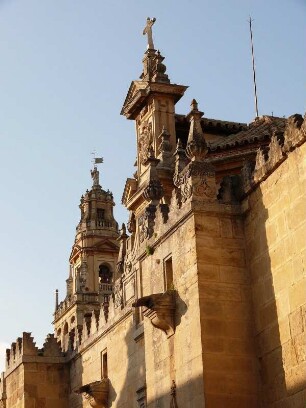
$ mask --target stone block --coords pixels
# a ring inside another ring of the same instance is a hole
[[[248,273],[246,268],[242,268],[224,265],[220,265],[220,280],[221,282],[232,283],[248,283],[249,279],[248,277]]]
[[[221,230],[221,236],[227,238],[232,238],[233,236],[233,232],[232,223],[231,219],[227,218],[223,218],[220,220]]]
[[[262,330],[269,326],[270,325],[276,323],[278,319],[277,310],[275,301],[270,301],[270,302],[266,304],[259,310],[260,324],[260,329]]]
[[[305,304],[306,298],[306,278],[304,278],[294,284],[289,290],[289,296],[290,306],[291,312],[295,311],[295,309],[296,309],[304,304]]]
[[[220,222],[218,218],[205,215],[206,216],[197,216],[196,219],[196,224],[195,228],[196,232],[202,232],[200,233],[209,237],[217,237],[221,235],[220,230]]]
[[[289,315],[289,318],[290,330],[292,338],[293,338],[298,335],[305,331],[305,327],[303,325],[303,318],[302,313],[302,309],[300,306],[300,308],[296,310]]]

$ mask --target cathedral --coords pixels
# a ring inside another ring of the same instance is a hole
[[[191,100],[190,111],[178,115],[174,106],[184,96],[187,86],[175,84],[168,76],[164,58],[154,46],[152,30],[155,19],[148,18],[144,33],[147,39],[147,47],[142,60],[143,68],[139,79],[132,81],[120,113],[136,124],[136,172],[126,180],[121,201],[130,213],[127,222],[119,226],[113,215],[114,197],[100,179],[97,159],[91,171],[92,185],[81,197],[79,219],[69,260],[70,268],[65,299],[56,299],[53,319],[54,333],[48,335],[42,348],[38,349],[30,332],[23,332],[6,353],[6,368],[0,380],[0,408],[255,408],[306,408],[306,176],[306,120],[299,113],[286,118],[263,115],[249,124],[226,121],[204,117],[196,100]]]

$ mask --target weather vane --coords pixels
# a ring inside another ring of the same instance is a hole
[[[147,35],[148,44],[147,47],[148,50],[154,50],[153,36],[152,33],[152,27],[156,20],[156,18],[149,19],[151,18],[147,16],[147,20],[146,25],[143,31],[143,35]]]
[[[99,186],[99,172],[97,166],[97,164],[99,164],[103,163],[103,158],[101,157],[96,157],[96,152],[95,150],[91,153],[93,156],[92,160],[93,166],[93,170],[91,170],[91,176],[93,180],[93,186]]]

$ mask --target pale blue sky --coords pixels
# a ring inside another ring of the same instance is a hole
[[[102,186],[113,191],[117,204],[115,211],[118,222],[126,221],[126,215],[120,203],[125,180],[134,173],[135,146],[134,123],[119,115],[129,84],[141,74],[141,60],[147,44],[141,33],[147,16],[158,18],[154,28],[155,44],[166,58],[167,71],[172,81],[190,86],[184,98],[177,106],[177,112],[187,114],[192,97],[196,99],[207,117],[244,122],[251,122],[254,117],[253,90],[248,25],[247,20],[250,14],[254,19],[254,35],[258,83],[259,108],[260,114],[288,115],[305,112],[305,81],[306,63],[305,40],[306,0],[156,0],[151,2],[142,0],[51,0],[0,0],[0,143],[1,161],[0,184],[1,188],[0,271],[0,344],[11,343],[24,331],[32,331],[40,347],[48,331],[53,331],[51,326],[55,287],[60,289],[60,298],[64,297],[65,283],[68,272],[68,259],[74,238],[75,227],[79,219],[79,197],[90,185],[90,153],[94,148],[105,158],[101,171]],[[0,369],[4,367],[1,356]]]

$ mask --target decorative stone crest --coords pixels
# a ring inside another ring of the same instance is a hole
[[[177,186],[180,187],[181,195],[181,199],[182,203],[183,203],[193,196],[194,197],[198,196],[207,200],[216,200],[216,194],[215,175],[214,168],[209,164],[204,162],[200,162],[194,161],[189,164],[177,177],[176,182]]]

